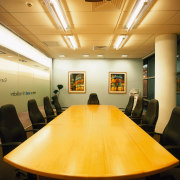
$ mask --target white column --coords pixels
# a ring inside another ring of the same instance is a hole
[[[177,36],[174,34],[164,34],[162,35],[158,35],[155,40],[155,97],[159,102],[159,116],[155,131],[159,133],[162,133],[170,118],[171,113],[173,109],[176,105],[176,65],[177,45]]]

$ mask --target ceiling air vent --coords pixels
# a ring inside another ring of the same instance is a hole
[[[107,50],[109,48],[106,46],[95,46],[94,45],[93,50]]]
[[[18,60],[21,62],[26,63],[27,61],[28,60],[20,59]]]

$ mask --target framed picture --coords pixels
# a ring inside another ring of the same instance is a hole
[[[86,93],[86,72],[82,71],[71,71],[69,72],[68,73],[68,92],[71,93]]]
[[[177,72],[176,77],[176,92],[179,93],[180,93],[180,72]]]
[[[109,93],[126,93],[127,81],[127,73],[125,72],[109,72]]]

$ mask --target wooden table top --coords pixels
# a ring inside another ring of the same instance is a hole
[[[98,179],[112,179],[114,178],[125,179],[141,177],[154,174],[171,168],[179,164],[179,161],[145,132],[118,109],[114,106],[104,105],[75,105],[77,106],[72,106],[27,140],[7,155],[4,157],[4,161],[22,170],[42,176],[65,179],[85,179],[89,178]]]

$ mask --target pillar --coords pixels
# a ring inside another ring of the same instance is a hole
[[[176,105],[176,66],[177,46],[177,36],[174,34],[165,34],[161,35],[158,35],[155,40],[155,97],[159,102],[159,117],[156,126],[155,131],[159,133],[162,133],[170,118],[171,113],[173,109]]]

